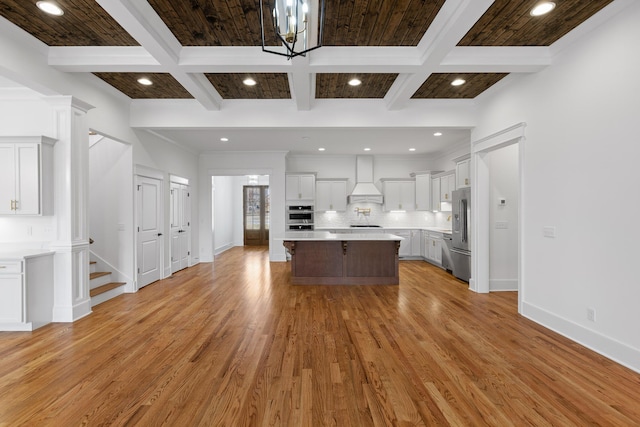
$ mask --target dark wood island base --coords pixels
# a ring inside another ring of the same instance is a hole
[[[291,283],[297,285],[399,285],[398,254],[400,240],[358,240],[302,241],[286,240],[282,242],[291,255]]]

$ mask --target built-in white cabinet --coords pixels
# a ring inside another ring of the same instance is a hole
[[[347,208],[347,179],[334,179],[330,180],[316,180],[316,196],[315,211],[330,211],[345,212]]]
[[[407,180],[383,179],[382,182],[384,199],[383,210],[388,211],[415,211],[416,204],[415,199],[415,180]]]
[[[13,256],[9,258],[0,259],[0,331],[31,331],[52,321],[54,292],[53,281],[53,252],[42,252],[40,253],[30,253],[25,256]]]
[[[456,187],[457,189],[466,187],[470,187],[471,184],[470,179],[470,159],[466,158],[468,159],[461,160],[456,163]]]
[[[441,202],[452,202],[452,192],[456,189],[455,174],[453,173],[446,175],[440,177],[440,198]]]
[[[421,245],[422,241],[421,234],[421,230],[411,230],[411,250],[410,252],[412,257],[420,257],[421,255]]]
[[[434,211],[440,211],[441,207],[440,194],[440,177],[436,178],[431,178],[431,209]]]
[[[424,242],[424,247],[423,252],[426,259],[430,262],[439,266],[441,266],[442,262],[442,249],[444,242],[442,233],[427,231],[425,237]]]
[[[315,174],[309,173],[301,173],[297,174],[286,174],[286,187],[285,192],[287,201],[315,201],[315,191],[316,179]]]
[[[398,236],[403,238],[400,244],[400,247],[398,253],[399,258],[414,258],[419,259],[421,256],[421,230],[399,229],[385,229],[384,232]]]
[[[53,146],[56,140],[40,136],[38,137],[0,137],[0,215],[53,215]]]
[[[432,189],[432,173],[415,173],[415,198],[416,210],[421,211],[428,211],[433,210]]]

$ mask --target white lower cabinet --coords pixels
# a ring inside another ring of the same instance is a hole
[[[0,259],[0,331],[31,331],[52,321],[53,311],[53,253],[40,254],[21,257],[17,256],[10,259]]]
[[[420,230],[394,229],[385,229],[384,232],[398,236],[403,238],[400,244],[399,253],[398,251],[399,258],[414,258],[419,259],[421,256],[421,249],[420,245],[421,241],[421,234]]]
[[[442,233],[428,231],[425,233],[424,246],[424,256],[426,259],[428,261],[439,266],[443,265],[442,264],[442,249],[444,242]]]

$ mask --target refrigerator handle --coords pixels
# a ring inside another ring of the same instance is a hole
[[[461,217],[462,227],[462,242],[467,242],[468,237],[467,234],[468,230],[467,225],[468,222],[466,204],[466,199],[465,201],[464,199],[459,201],[459,212],[461,213],[462,219]]]

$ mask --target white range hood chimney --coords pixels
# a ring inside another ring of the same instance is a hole
[[[356,156],[356,184],[349,198],[349,203],[356,203],[361,202],[376,203],[383,204],[383,196],[382,194],[373,183],[373,156]]]

